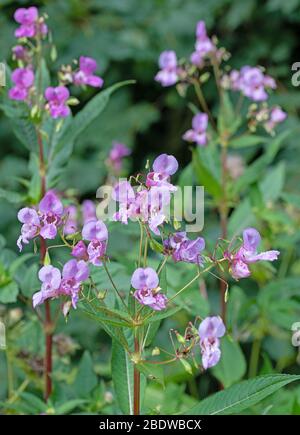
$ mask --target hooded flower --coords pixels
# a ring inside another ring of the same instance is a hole
[[[164,242],[164,246],[167,252],[170,252],[175,262],[181,261],[189,263],[202,264],[202,260],[201,253],[205,248],[205,241],[203,238],[199,237],[193,240],[188,239],[186,232],[177,232],[172,235]]]
[[[65,212],[66,218],[64,225],[64,234],[67,235],[73,234],[77,232],[78,228],[77,221],[77,211],[76,206],[72,205],[70,205],[65,208]]]
[[[20,24],[19,28],[15,30],[15,36],[18,38],[30,38],[34,37],[39,33],[43,36],[47,34],[48,29],[46,25],[43,20],[44,19],[39,20],[38,11],[36,7],[33,6],[28,8],[19,8],[15,11],[14,16],[15,21]]]
[[[265,123],[265,127],[268,132],[272,132],[277,125],[284,121],[287,117],[287,113],[282,110],[281,107],[277,106],[275,107],[273,107],[270,112],[268,121]]]
[[[83,227],[82,232],[82,236],[84,240],[91,241],[87,247],[87,251],[88,257],[90,262],[96,266],[102,265],[101,258],[105,255],[106,251],[108,237],[108,233],[106,225],[100,220],[93,220],[95,221],[90,221],[86,223]]]
[[[238,279],[248,277],[251,273],[248,265],[262,260],[271,261],[277,260],[280,252],[276,250],[272,250],[260,253],[257,252],[257,249],[261,241],[261,237],[259,233],[256,229],[252,228],[246,228],[243,233],[243,243],[238,252],[231,256],[229,254],[229,258],[231,263],[231,273],[234,279]]]
[[[205,318],[201,323],[199,327],[200,346],[202,357],[202,365],[205,370],[216,365],[219,361],[221,356],[220,343],[219,339],[225,334],[225,327],[223,322],[220,317],[213,316]]]
[[[200,68],[204,65],[204,61],[209,54],[216,51],[216,46],[207,35],[206,27],[204,21],[200,21],[197,23],[196,34],[196,39],[195,50],[191,56],[191,63],[195,65]]]
[[[56,192],[50,190],[45,195],[40,202],[37,210],[28,207],[21,209],[18,213],[18,220],[23,224],[21,228],[21,234],[17,241],[17,245],[21,252],[22,248],[22,243],[28,244],[30,240],[39,235],[45,239],[54,239],[56,236],[58,227],[62,224],[63,206],[61,202],[55,193]]]
[[[171,51],[165,51],[161,53],[159,59],[159,63],[160,71],[156,74],[155,79],[157,82],[161,83],[161,85],[165,87],[174,85],[178,80],[177,61],[176,52],[169,50]]]
[[[79,60],[79,71],[75,72],[73,77],[73,81],[75,85],[88,85],[93,87],[97,87],[99,88],[103,86],[103,79],[93,74],[97,68],[97,63],[93,58],[81,56]]]
[[[121,143],[114,142],[113,145],[112,149],[110,151],[108,158],[107,163],[116,173],[120,173],[122,169],[122,164],[123,158],[128,156],[131,154],[131,150],[123,144]]]
[[[49,298],[53,298],[59,296],[59,289],[61,282],[61,274],[60,270],[50,265],[41,268],[38,275],[39,279],[42,283],[41,290],[33,295],[33,306],[34,308],[38,305],[42,304],[45,300]]]
[[[167,299],[165,295],[161,293],[159,293],[160,289],[158,286],[159,284],[159,279],[157,274],[154,269],[149,267],[145,268],[140,268],[136,269],[132,276],[131,281],[131,286],[135,289],[134,296],[141,304],[149,306],[153,309],[159,311],[165,309],[167,303]]]
[[[198,146],[203,146],[207,144],[207,135],[206,131],[208,126],[208,115],[205,113],[198,113],[193,117],[192,122],[192,129],[186,131],[183,136],[183,139],[189,142],[195,142]]]
[[[45,97],[48,102],[46,106],[48,109],[51,117],[54,119],[67,117],[70,113],[70,109],[68,105],[67,106],[67,101],[70,95],[69,90],[64,86],[60,86],[56,87],[48,87],[45,92]]]
[[[85,224],[90,221],[93,220],[97,220],[96,213],[96,207],[93,201],[89,200],[84,200],[81,207],[83,224]]]
[[[30,89],[33,85],[34,81],[34,74],[32,70],[28,67],[29,68],[18,68],[13,71],[11,78],[15,85],[9,91],[9,98],[15,100],[23,101],[27,99]]]

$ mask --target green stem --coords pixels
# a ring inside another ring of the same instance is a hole
[[[252,346],[250,359],[249,368],[249,378],[252,378],[256,376],[258,367],[259,357],[260,350],[261,344],[261,340],[259,339],[254,339]]]
[[[106,264],[106,260],[104,258],[103,261],[104,268],[112,285],[118,296],[125,308],[128,313],[129,314],[130,314],[129,310],[125,302],[116,286],[108,269]]]

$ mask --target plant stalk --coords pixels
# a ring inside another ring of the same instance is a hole
[[[134,364],[134,415],[139,415],[140,413],[140,373],[138,369],[136,368],[136,364]],[[139,347],[139,341],[137,333],[134,340],[134,352],[138,354],[140,350]]]

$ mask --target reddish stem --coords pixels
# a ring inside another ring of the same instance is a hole
[[[221,159],[222,179],[222,183],[223,193],[222,202],[220,206],[220,214],[221,236],[222,239],[226,239],[228,231],[227,226],[228,228],[228,218],[227,195],[226,190],[227,172],[226,168],[227,152],[227,145],[222,145]],[[226,322],[226,307],[225,296],[227,288],[224,278],[220,282],[220,294],[221,312],[221,316],[225,325]]]
[[[140,413],[140,373],[136,368],[134,365],[134,415],[139,415]],[[134,351],[139,354],[139,342],[137,336],[134,341]]]

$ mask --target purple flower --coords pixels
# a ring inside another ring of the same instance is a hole
[[[88,244],[87,251],[88,257],[90,262],[96,266],[102,265],[101,260],[105,254],[106,250],[108,237],[108,233],[106,225],[100,220],[89,221],[85,224],[82,231],[82,235],[83,239],[90,241],[89,246]]]
[[[12,50],[13,54],[13,57],[17,60],[25,60],[27,56],[28,55],[27,50],[24,46],[20,45],[16,45]]]
[[[87,248],[86,247],[85,243],[81,240],[74,246],[72,250],[71,255],[79,259],[88,260]]]
[[[279,106],[275,106],[277,107],[272,108],[269,115],[269,119],[265,124],[266,130],[270,132],[272,132],[277,125],[285,120],[287,116],[287,113],[282,110]]]
[[[272,250],[260,253],[257,252],[257,249],[261,241],[261,237],[259,233],[256,229],[252,228],[246,228],[243,233],[243,244],[239,250],[230,258],[231,264],[231,273],[234,278],[237,279],[248,277],[250,275],[250,271],[247,265],[261,260],[272,261],[277,260],[280,252],[276,250]]]
[[[230,75],[222,78],[222,83],[227,83],[228,81],[229,87],[233,90],[239,90],[244,95],[254,101],[264,101],[268,99],[267,89],[275,89],[276,85],[275,81],[271,76],[265,75],[259,67],[243,66],[240,71],[235,70],[231,71]]]
[[[75,205],[70,205],[66,207],[64,212],[65,212],[64,232],[65,235],[68,235],[76,233],[78,228],[77,221],[77,209]]]
[[[206,369],[215,366],[219,361],[221,356],[220,343],[219,339],[225,334],[225,327],[223,322],[220,317],[213,316],[205,318],[201,323],[199,327],[200,346],[202,357],[202,364],[204,369]]]
[[[193,240],[189,240],[185,232],[177,232],[172,235],[164,242],[164,246],[167,252],[170,252],[175,262],[181,261],[189,263],[201,264],[202,262],[201,252],[205,249],[205,241],[203,238],[199,237]]]
[[[92,220],[96,220],[97,219],[96,214],[96,208],[94,202],[90,200],[84,200],[81,207],[82,215],[83,222],[84,224]]]
[[[42,283],[41,290],[33,295],[33,306],[34,308],[38,305],[42,304],[45,300],[49,298],[53,298],[59,296],[59,290],[61,282],[61,274],[59,270],[51,265],[49,265],[41,268],[38,275],[39,278]]]
[[[11,78],[15,85],[14,87],[9,90],[9,98],[15,100],[23,101],[26,100],[29,94],[29,90],[32,86],[34,82],[34,75],[33,71],[29,68],[18,68],[13,71]]]
[[[17,241],[17,245],[22,252],[22,243],[28,244],[30,240],[37,236],[39,234],[40,226],[40,220],[37,211],[31,208],[26,207],[19,210],[18,215],[18,220],[23,224],[21,228],[21,234]]]
[[[196,29],[196,39],[195,50],[192,54],[190,59],[192,64],[193,64],[200,68],[204,65],[204,61],[207,56],[211,53],[216,51],[216,46],[207,35],[206,27],[204,21],[198,21]]]
[[[207,144],[207,134],[206,132],[208,124],[208,115],[204,113],[199,113],[193,117],[192,122],[192,129],[189,130],[184,133],[183,138],[185,140],[189,142],[194,142],[198,144],[196,145],[203,146]]]
[[[67,104],[67,101],[70,95],[69,90],[64,86],[59,86],[57,87],[48,87],[45,92],[45,97],[48,102],[47,106],[46,106],[49,110],[50,116],[54,119],[61,117],[67,117],[70,113],[70,109]]]
[[[161,154],[154,160],[153,165],[153,171],[160,174],[169,176],[175,174],[178,169],[178,162],[174,156],[165,154]]]
[[[32,208],[25,207],[18,212],[18,220],[22,223],[21,234],[17,241],[17,245],[21,252],[22,248],[22,243],[28,244],[30,240],[39,235],[45,239],[55,239],[57,232],[57,228],[62,224],[63,207],[62,203],[54,192],[50,190],[45,195],[39,204],[38,211]]]
[[[54,191],[50,190],[45,195],[42,199],[39,204],[40,220],[41,227],[40,232],[41,237],[45,239],[54,239],[57,234],[57,227],[62,224],[61,218],[63,214],[63,205]]]
[[[108,163],[115,172],[118,173],[121,171],[122,167],[122,162],[123,158],[130,155],[131,154],[131,150],[123,144],[121,143],[114,142],[108,158]]]
[[[161,53],[159,59],[159,63],[160,71],[156,74],[155,79],[157,82],[161,83],[161,85],[165,87],[175,84],[178,80],[177,61],[176,52],[169,50],[171,51],[165,51]]]
[[[93,74],[97,68],[97,63],[93,58],[81,56],[79,60],[79,71],[75,72],[73,77],[73,81],[75,85],[88,85],[94,87],[99,87],[99,88],[103,86],[103,79]]]
[[[132,276],[131,281],[131,285],[135,290],[134,297],[143,305],[149,306],[153,309],[158,311],[162,310],[166,308],[167,300],[166,296],[160,292],[159,294],[160,288],[158,287],[159,283],[159,279],[157,274],[154,269],[149,267],[145,268],[140,268],[136,269]]]
[[[73,308],[76,308],[79,296],[78,296],[81,286],[82,282],[88,278],[89,274],[89,270],[86,262],[82,260],[78,261],[74,259],[71,259],[64,265],[62,274],[62,278],[60,288],[60,293],[71,297],[72,304]]]
[[[44,23],[43,19],[39,19],[38,10],[35,6],[27,8],[19,8],[15,11],[14,16],[15,21],[20,24],[19,28],[15,30],[15,36],[18,38],[30,38],[35,37],[39,32],[42,36],[47,35],[48,29],[45,23]]]

